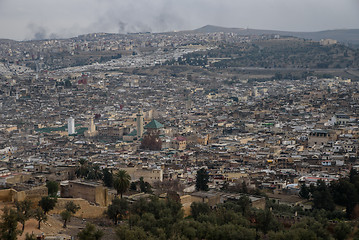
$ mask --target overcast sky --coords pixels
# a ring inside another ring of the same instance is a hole
[[[311,31],[346,28],[359,28],[359,0],[0,0],[0,38],[7,38],[19,40],[40,38],[59,37],[70,37],[93,32],[107,32],[120,33],[144,31],[159,32],[165,31],[194,29],[209,24],[227,27],[231,27],[299,31]]]

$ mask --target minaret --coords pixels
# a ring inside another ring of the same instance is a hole
[[[92,133],[96,132],[96,126],[95,126],[93,117],[90,117],[89,122],[89,129],[88,129],[90,133]]]
[[[68,135],[76,134],[75,133],[75,122],[74,118],[70,117],[68,120]]]
[[[137,137],[138,139],[142,138],[144,129],[143,122],[143,113],[141,109],[139,109],[137,115],[136,114],[137,119],[136,117],[137,127]]]
[[[88,125],[88,130],[84,132],[85,137],[93,137],[97,135],[96,127],[94,123],[94,119],[91,115],[88,119],[89,120]]]

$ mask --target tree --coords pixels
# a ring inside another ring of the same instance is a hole
[[[109,204],[107,211],[106,210],[106,215],[112,220],[116,226],[118,222],[118,220],[120,220],[126,215],[128,208],[128,204],[126,200],[125,199],[121,199],[115,198],[112,202],[110,206]]]
[[[48,195],[52,197],[56,197],[59,190],[59,184],[55,181],[49,181],[46,184],[47,189],[48,187]]]
[[[248,193],[248,189],[247,185],[245,181],[243,181],[241,185],[241,193],[249,194]]]
[[[67,226],[67,222],[71,219],[72,213],[70,211],[66,210],[62,211],[60,214],[61,218],[64,222],[63,224],[63,228],[66,228]]]
[[[79,178],[83,178],[87,177],[88,173],[89,173],[89,169],[87,160],[83,159],[81,159],[79,160],[80,166],[78,166],[75,172],[76,176]]]
[[[95,225],[88,223],[84,229],[77,234],[78,239],[81,240],[100,240],[103,236],[104,234],[102,230],[96,229]]]
[[[18,221],[22,224],[22,232],[24,232],[25,226],[25,222],[31,218],[32,217],[32,213],[31,208],[32,202],[29,200],[25,200],[20,202],[15,202],[15,206],[17,210]]]
[[[303,239],[330,239],[330,235],[327,229],[326,222],[324,221],[318,221],[313,218],[303,218],[302,220],[292,226],[292,229],[301,230],[306,229],[310,232],[306,233],[314,234],[314,238],[313,237],[309,238],[310,237],[304,238],[300,238]]]
[[[148,182],[144,182],[143,177],[140,177],[140,181],[139,183],[140,187],[140,191],[146,193],[152,193],[151,186]]]
[[[36,236],[32,233],[31,234],[27,233],[26,232],[25,240],[37,240]]]
[[[351,168],[349,175],[349,179],[350,183],[351,183],[355,184],[359,179],[359,172],[357,171],[353,168]]]
[[[130,186],[130,190],[135,191],[137,191],[137,187],[135,182],[131,182]]]
[[[103,173],[100,169],[100,166],[97,164],[93,164],[84,159],[80,159],[79,162],[80,165],[77,167],[75,173],[78,178],[83,178],[91,180],[98,180],[103,179]]]
[[[342,240],[347,239],[348,235],[352,232],[352,226],[351,228],[350,224],[344,222],[340,222],[335,226],[334,230],[334,234],[335,239],[340,240]]]
[[[68,79],[67,78],[64,82],[64,86],[67,88],[71,88],[72,86],[72,84],[70,80]]]
[[[335,203],[346,207],[346,211],[348,219],[349,218],[354,218],[358,217],[354,210],[359,201],[359,195],[357,190],[354,184],[350,183],[349,179],[340,179],[337,181],[332,181],[329,187],[330,191],[331,194]]]
[[[124,192],[126,192],[130,185],[130,182],[131,178],[128,173],[124,170],[118,170],[120,171],[116,174],[114,182],[114,187],[117,191],[117,194],[120,194],[121,198],[122,198]]]
[[[131,209],[131,214],[130,218],[129,223],[131,227],[139,226],[145,230],[150,232],[158,238],[170,239],[170,233],[172,229],[174,223],[182,219],[183,219],[183,212],[181,206],[181,204],[171,200],[170,199],[162,200],[155,196],[152,196],[147,199],[143,198],[136,202],[132,204]],[[164,233],[166,236],[162,237]]]
[[[114,183],[113,174],[108,170],[110,169],[107,168],[103,169],[103,178],[104,184],[105,186],[110,188],[113,187],[113,181]]]
[[[86,179],[95,180],[99,180],[103,178],[102,171],[101,173],[99,165],[95,164],[97,165],[91,165],[88,170],[89,170],[87,175],[86,178]]]
[[[318,180],[317,182],[317,186],[313,194],[313,198],[314,208],[319,209],[324,209],[329,211],[333,211],[335,209],[335,205],[333,199],[333,198],[325,182],[321,180]]]
[[[18,220],[17,212],[13,209],[11,209],[7,207],[3,208],[3,213],[1,217],[2,220],[0,224],[0,239],[5,240],[15,240],[17,239],[17,235],[21,233],[21,232],[17,230],[17,223],[18,225],[17,218]]]
[[[243,216],[247,216],[249,214],[251,207],[251,201],[249,197],[247,196],[241,196],[238,201],[238,204],[240,208],[240,210]]]
[[[70,201],[65,204],[65,209],[71,213],[74,214],[81,208],[80,205],[75,204],[73,201]]]
[[[310,195],[310,190],[306,185],[304,182],[301,186],[299,194],[300,197],[305,199],[309,199]]]
[[[39,201],[39,205],[43,210],[45,214],[46,214],[56,206],[57,199],[55,198],[51,198],[47,196],[45,197],[41,197],[43,198]]]
[[[197,218],[201,215],[205,215],[209,214],[211,210],[208,204],[207,203],[197,202],[193,202],[191,205],[191,214],[194,219],[197,220]]]
[[[279,229],[279,225],[277,221],[270,210],[268,209],[260,211],[259,212],[256,217],[257,223],[257,227],[265,234],[266,234],[271,230],[277,231]]]
[[[68,201],[65,206],[65,210],[60,213],[60,215],[63,221],[64,221],[63,228],[66,228],[67,226],[67,222],[71,220],[71,218],[80,208],[80,206],[75,204],[73,201]]]
[[[199,191],[208,191],[208,183],[209,177],[207,172],[205,168],[201,168],[198,172],[197,170],[196,183],[196,190]]]
[[[121,225],[117,230],[116,228],[116,234],[118,238],[118,239],[125,240],[139,240],[148,239],[148,240],[157,239],[145,231],[144,230],[143,228],[137,226],[130,228],[129,227],[125,225]]]
[[[36,210],[34,212],[34,217],[38,222],[38,228],[39,230],[41,226],[41,222],[46,221],[47,221],[47,216],[42,208],[36,208]]]
[[[318,239],[313,231],[312,231],[308,229],[297,228],[295,229],[289,229],[289,231],[285,231],[275,232],[272,231],[268,233],[267,238],[267,239],[276,240],[296,239],[306,239],[311,240]]]

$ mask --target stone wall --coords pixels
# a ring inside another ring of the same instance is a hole
[[[181,205],[182,203],[182,208],[184,212],[184,216],[186,217],[190,215],[191,213],[191,209],[190,207],[192,203],[192,200],[191,195],[184,195],[180,197]]]
[[[5,190],[0,190],[0,202],[13,202],[13,198],[15,197],[13,197],[17,192],[15,190],[11,189],[3,189]]]
[[[8,202],[23,201],[26,199],[28,199],[34,202],[39,201],[43,196],[47,196],[48,195],[46,186],[39,186],[41,187],[37,187],[24,191],[19,191],[19,192],[13,189],[8,189],[0,190],[0,202]]]
[[[71,198],[81,198],[93,203],[97,204],[101,206],[106,206],[110,204],[111,200],[108,194],[108,189],[100,184],[97,183],[74,180],[75,181],[71,181],[66,185],[62,185],[61,188],[61,195],[62,197]]]
[[[65,208],[66,203],[72,201],[81,207],[79,211],[75,214],[76,217],[83,218],[99,218],[104,216],[104,211],[108,210],[107,209],[106,207],[96,206],[91,204],[87,201],[83,199],[79,198],[58,198],[57,203],[55,209],[49,212],[51,214],[60,214]]]
[[[42,197],[47,196],[48,196],[48,190],[46,186],[44,185],[41,186],[32,188],[33,189],[26,190],[24,191],[27,199],[28,199],[34,202],[39,201]]]
[[[9,184],[13,184],[22,183],[27,181],[31,179],[32,175],[30,174],[15,174],[17,175],[12,175],[6,178],[6,183]]]

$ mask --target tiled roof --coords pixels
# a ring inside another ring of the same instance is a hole
[[[147,129],[156,129],[163,128],[164,126],[164,125],[155,120],[152,120],[151,122],[147,124],[144,128]]]

